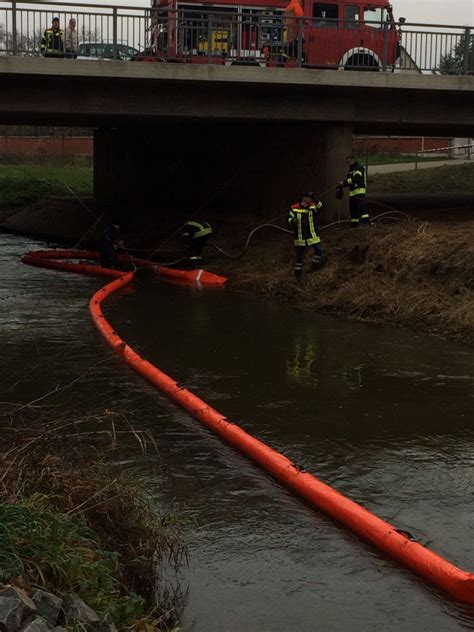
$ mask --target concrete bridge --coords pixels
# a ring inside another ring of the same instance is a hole
[[[323,191],[336,183],[345,172],[344,158],[351,151],[353,133],[365,133],[474,136],[474,77],[418,75],[413,74],[225,66],[5,57],[0,58],[0,123],[81,126],[94,127],[94,175],[96,196],[105,204],[135,207],[142,203],[158,209],[196,209],[211,199],[217,208],[261,213],[282,209],[305,189]],[[339,211],[331,195],[325,204],[327,220]]]

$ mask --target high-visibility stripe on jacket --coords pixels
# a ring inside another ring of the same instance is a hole
[[[208,222],[199,223],[199,222],[190,221],[185,224],[182,234],[184,238],[196,238],[211,234],[213,232],[211,227]]]
[[[40,48],[43,53],[60,55],[64,55],[64,46],[62,38],[63,34],[62,30],[47,29],[44,32],[41,42]]]
[[[366,195],[367,190],[366,171],[364,166],[359,163],[355,163],[352,167],[347,176],[345,182],[344,180],[344,185],[349,187],[349,196],[352,197],[358,195]]]
[[[313,245],[321,242],[317,232],[317,227],[315,221],[315,214],[322,206],[322,202],[319,201],[315,204],[313,204],[308,207],[304,207],[299,204],[296,204],[291,207],[288,218],[288,222],[294,227],[295,235],[294,244],[297,246]]]

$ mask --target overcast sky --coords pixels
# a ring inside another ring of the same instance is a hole
[[[438,24],[467,25],[474,26],[474,0],[392,0],[392,4],[394,8],[394,13],[396,18],[403,16],[410,22],[416,22]]]
[[[474,26],[474,0],[392,0],[392,4],[394,8],[394,13],[396,17],[404,17],[410,22],[437,24],[468,25]],[[150,0],[80,0],[85,4],[119,4],[123,5],[145,7],[150,6]],[[264,6],[266,0],[255,0],[257,1]],[[219,0],[213,0],[217,5]],[[235,0],[235,4],[238,4],[238,0]]]

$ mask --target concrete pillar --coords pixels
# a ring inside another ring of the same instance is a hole
[[[158,213],[176,210],[193,214],[199,209],[243,213],[270,219],[287,211],[290,204],[298,200],[302,192],[310,190],[320,194],[335,186],[346,173],[345,157],[352,151],[352,127],[348,125],[334,125],[306,123],[252,122],[200,122],[164,123],[148,127],[125,127],[117,129],[98,129],[94,135],[94,191],[99,204],[137,211],[141,207]],[[326,222],[336,220],[341,212],[341,203],[335,199],[334,190],[323,197],[324,204],[322,218]]]

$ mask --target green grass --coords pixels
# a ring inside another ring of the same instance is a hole
[[[0,164],[0,207],[7,208],[14,208],[23,207],[36,202],[49,196],[71,196],[68,186],[79,196],[86,196],[92,194],[93,187],[92,168],[77,166],[66,166],[62,167],[51,164],[38,165],[30,164],[24,165]]]
[[[397,193],[455,193],[474,192],[474,160],[472,164],[440,166],[424,170],[382,174],[369,175],[369,194],[378,192]]]
[[[414,163],[417,159],[415,154],[384,153],[368,154],[368,165],[376,165],[410,163]],[[418,162],[430,162],[444,160],[448,159],[445,156],[434,155],[430,156],[418,156]],[[366,158],[364,154],[360,154],[359,159],[365,165]]]
[[[25,502],[16,504],[0,503],[0,581],[8,582],[22,576],[27,582],[46,586],[57,594],[75,592],[99,613],[123,629],[144,615],[144,600],[136,594],[120,596],[118,579],[118,553],[101,549],[93,533],[81,518],[71,518],[48,508]]]

